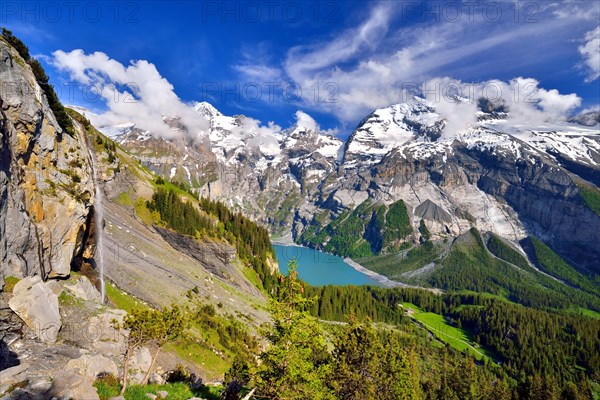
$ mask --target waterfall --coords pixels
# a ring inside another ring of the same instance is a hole
[[[96,250],[97,260],[96,264],[99,270],[100,283],[101,289],[101,303],[104,303],[105,299],[104,265],[103,248],[103,216],[102,193],[100,186],[96,178],[95,181],[95,202],[94,208],[95,216],[94,214],[96,242]],[[95,168],[94,166],[94,175],[96,175]]]
[[[90,156],[93,175],[93,180],[95,187],[94,214],[95,229],[96,249],[94,257],[98,271],[100,280],[101,296],[101,303],[105,302],[104,264],[103,245],[103,206],[102,201],[103,195],[97,175],[95,159],[90,146],[88,146],[88,150]]]

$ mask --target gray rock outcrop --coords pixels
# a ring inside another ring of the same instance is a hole
[[[79,374],[69,369],[67,369],[53,378],[52,386],[46,395],[46,398],[94,400],[100,400],[97,390],[93,385],[93,381],[85,375]]]
[[[72,292],[78,297],[84,300],[88,301],[101,302],[101,295],[98,291],[91,283],[87,277],[81,276],[74,284],[66,285],[66,288]]]
[[[110,359],[101,355],[84,355],[77,359],[71,360],[67,364],[66,369],[76,371],[80,374],[86,376],[93,381],[102,373],[108,373],[118,377],[118,369],[115,363]]]
[[[83,133],[79,130],[72,136],[64,132],[57,122],[40,87],[37,83],[30,66],[4,40],[0,40],[0,51],[11,55],[0,61],[0,185],[0,277],[12,276],[19,277],[38,275],[42,277],[64,277],[69,276],[73,255],[80,251],[94,195],[91,166]]]
[[[150,367],[152,360],[152,356],[149,349],[146,347],[141,347],[143,348],[136,349],[132,356],[130,360],[129,377],[129,382],[133,384],[138,384],[142,382],[144,377],[146,373]]]
[[[59,310],[58,296],[45,284],[44,284],[39,276],[25,278],[18,282],[13,289],[13,296],[9,301],[10,308],[21,318],[40,340],[51,343],[55,342],[61,327],[61,318]]]

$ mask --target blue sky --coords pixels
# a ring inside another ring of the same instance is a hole
[[[294,124],[296,110],[306,111],[324,128],[337,129],[343,137],[371,110],[401,101],[406,89],[423,88],[423,82],[439,82],[440,77],[479,87],[495,79],[509,84],[516,77],[532,78],[534,87],[541,89],[553,104],[569,104],[559,110],[563,114],[600,105],[600,1],[484,2],[336,1],[189,1],[29,2],[3,1],[0,7],[0,25],[10,28],[30,46],[30,52],[42,60],[64,103],[87,106],[99,113],[112,111],[112,122],[128,116],[128,108],[113,103],[128,101],[124,91],[135,90],[129,100],[143,103],[134,111],[150,121],[154,112],[177,112],[179,107],[193,101],[208,101],[226,114],[245,114],[263,122],[273,121],[283,127]],[[562,96],[575,93],[578,100]],[[92,91],[102,91],[102,98]]]

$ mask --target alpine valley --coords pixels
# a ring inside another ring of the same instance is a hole
[[[226,116],[207,102],[194,103],[194,116],[207,128],[191,130],[180,115],[161,115],[170,132],[124,120],[107,126],[87,108],[62,106],[41,65],[12,33],[4,29],[0,44],[0,395],[4,399],[366,399],[598,399],[600,386],[600,111],[535,123],[516,118],[508,105],[485,98],[476,99],[476,119],[463,129],[448,129],[453,116],[419,95],[366,115],[345,141],[329,133],[304,112],[296,112],[297,123],[286,129],[264,129],[247,115]],[[288,274],[280,274],[272,243],[306,246],[341,257],[380,276],[383,286],[309,286],[300,280],[293,260]]]

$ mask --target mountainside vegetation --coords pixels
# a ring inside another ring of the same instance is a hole
[[[534,237],[529,237],[522,242],[523,246],[529,250],[536,265],[542,270],[586,292],[600,296],[600,276],[596,275],[591,276],[585,275],[578,271],[574,268],[542,242]]]
[[[593,187],[585,187],[581,186],[579,192],[581,198],[588,207],[598,215],[600,215],[600,192],[597,188]]]
[[[234,213],[222,203],[205,198],[196,199],[190,195],[184,200],[181,191],[166,186],[164,182],[158,181],[159,186],[153,195],[151,200],[147,202],[147,207],[152,211],[158,212],[163,222],[170,228],[179,233],[199,238],[211,238],[224,239],[236,248],[238,257],[244,262],[249,264],[257,273],[261,281],[262,287],[268,292],[272,290],[277,279],[272,273],[268,263],[274,254],[267,230],[239,213]]]
[[[300,236],[300,242],[341,256],[357,258],[371,256],[399,248],[407,237],[413,232],[405,203],[400,200],[389,205],[374,203],[370,200],[366,200],[350,212],[343,213],[323,228],[319,226],[318,220],[314,221],[316,225],[312,225]]]
[[[600,298],[594,295],[577,290],[550,277],[537,273],[533,268],[526,266],[520,261],[522,267],[515,266],[491,256],[488,252],[479,232],[473,227],[470,232],[458,239],[447,256],[441,261],[442,267],[433,272],[428,281],[432,286],[452,291],[461,290],[469,290],[477,292],[484,292],[502,296],[512,301],[528,306],[539,308],[554,308],[565,309],[574,304],[597,311],[600,310]],[[508,254],[514,254],[505,249],[503,255]]]

